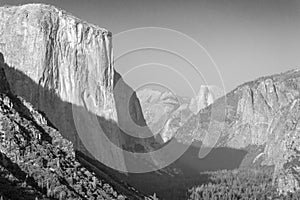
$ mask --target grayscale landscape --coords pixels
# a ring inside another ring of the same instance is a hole
[[[33,199],[71,200],[76,199],[107,200],[243,200],[296,200],[300,199],[300,73],[299,40],[300,26],[296,23],[300,16],[300,2],[264,1],[260,0],[250,1],[192,1],[184,3],[180,1],[144,2],[143,6],[137,1],[102,1],[38,1],[34,3],[14,0],[0,3],[0,196],[1,200]]]

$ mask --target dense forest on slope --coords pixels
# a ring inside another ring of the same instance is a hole
[[[225,170],[214,172],[207,172],[210,176],[209,182],[200,186],[195,186],[189,190],[189,200],[228,200],[241,200],[239,199],[248,200],[266,200],[270,199],[285,200],[296,200],[300,199],[300,192],[293,193],[289,193],[286,195],[280,195],[277,191],[276,187],[272,186],[273,175],[273,171],[272,167],[265,167],[260,169],[256,168],[252,169],[248,168],[244,168],[232,170]]]
[[[120,185],[112,184],[113,181],[96,174],[81,164],[75,156],[75,151],[72,143],[62,137],[58,130],[39,112],[29,103],[22,98],[14,95],[11,92],[3,70],[1,60],[0,61],[0,162],[0,198],[16,200],[19,199],[57,199],[61,200],[72,199],[101,199],[105,200],[110,199],[116,199],[120,200],[125,199],[144,199],[143,195],[125,185]]]

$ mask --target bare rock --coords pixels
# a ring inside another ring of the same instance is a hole
[[[4,60],[6,64],[4,69],[12,92],[23,98],[45,114],[53,125],[60,130],[64,137],[73,142],[76,149],[87,152],[98,160],[106,163],[112,161],[120,169],[126,169],[123,153],[113,146],[123,147],[134,151],[134,147],[138,144],[143,147],[143,151],[152,148],[152,143],[155,143],[154,139],[137,139],[125,133],[130,130],[135,137],[140,133],[137,129],[126,130],[126,124],[129,119],[141,126],[146,126],[142,111],[137,98],[130,87],[126,85],[115,71],[113,65],[112,42],[112,34],[107,30],[85,22],[67,13],[52,6],[40,4],[29,4],[27,5],[0,8],[0,51],[4,56]],[[114,93],[116,81],[122,82],[121,87]],[[151,131],[144,128],[145,134],[151,135]],[[95,126],[91,119],[100,124]],[[112,155],[112,160],[106,156],[104,155]],[[105,133],[99,135],[99,130]]]

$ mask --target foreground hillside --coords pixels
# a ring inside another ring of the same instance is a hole
[[[89,171],[75,159],[75,152],[72,143],[62,137],[56,129],[49,125],[49,122],[28,103],[24,99],[15,96],[11,93],[2,67],[3,63],[0,59],[0,140],[0,194],[2,199],[61,199],[59,200],[69,199],[144,199],[140,194],[124,185],[114,185],[114,187],[110,184],[111,180],[105,180]],[[117,186],[119,193],[113,188]]]

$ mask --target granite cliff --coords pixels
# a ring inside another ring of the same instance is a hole
[[[209,138],[209,135],[218,131],[219,135],[213,148],[224,147],[249,150],[249,148],[256,150],[249,153],[248,162],[244,165],[251,166],[252,164],[267,165],[273,165],[275,169],[274,172],[273,183],[277,185],[280,193],[293,192],[300,189],[299,185],[300,181],[299,176],[300,170],[300,136],[299,131],[300,121],[300,74],[299,70],[295,70],[280,74],[261,78],[254,81],[246,83],[238,87],[227,95],[216,100],[213,104],[202,110],[196,115],[192,117],[175,133],[175,137],[180,141],[184,142],[201,141],[205,145],[205,137]]]
[[[148,151],[155,143],[154,138],[144,139],[138,139],[140,132],[136,129],[128,127],[128,120],[142,127],[146,125],[139,102],[134,91],[123,81],[121,76],[114,70],[113,61],[111,34],[109,31],[87,23],[55,7],[41,4],[29,4],[27,5],[0,8],[0,51],[4,56],[5,64],[4,68],[12,92],[22,97],[47,116],[53,125],[60,130],[63,136],[74,143],[75,148],[100,161],[111,162],[101,155],[111,154],[114,159],[118,160],[116,168],[126,171],[125,161],[121,151],[112,148],[104,137],[108,137],[110,141],[119,147],[132,151]],[[88,132],[84,130],[79,131],[75,119],[80,120],[83,108],[97,117],[101,127],[106,136],[102,136],[94,131]],[[151,135],[151,131],[145,127],[143,134]],[[132,137],[125,133],[130,130]],[[117,90],[113,89],[119,82]]]

